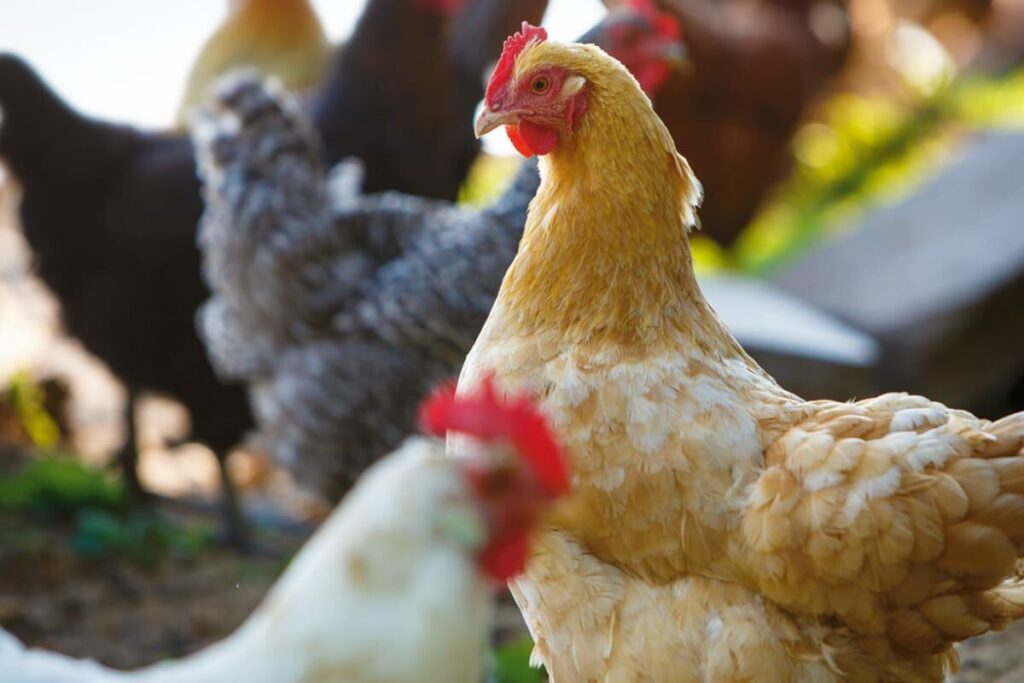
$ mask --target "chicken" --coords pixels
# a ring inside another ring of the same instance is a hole
[[[455,401],[451,389],[439,392],[423,406],[422,417],[430,433],[441,436],[450,428],[475,442],[462,459],[445,458],[442,442],[413,436],[396,452],[376,465],[308,542],[259,607],[232,636],[183,660],[163,663],[131,673],[114,672],[96,664],[38,650],[28,650],[0,630],[0,667],[5,683],[215,683],[230,681],[253,683],[298,683],[315,680],[327,683],[407,683],[411,681],[478,683],[482,679],[490,606],[490,584],[500,584],[523,568],[531,531],[550,504],[567,490],[569,475],[553,432],[529,400],[499,401],[490,387],[475,396]]]
[[[183,127],[189,111],[206,99],[215,79],[233,69],[243,66],[258,66],[267,73],[276,77],[288,88],[298,90],[312,88],[320,82],[326,69],[331,50],[326,34],[309,0],[230,0],[229,14],[225,22],[206,42],[187,77],[184,95],[177,114],[177,124]]]
[[[635,81],[622,66],[596,47],[547,41],[545,31],[527,25],[504,46],[476,125],[479,135],[505,124],[541,157],[541,180],[517,255],[459,378],[460,393],[493,376],[506,391],[526,388],[541,398],[574,465],[573,494],[537,538],[525,573],[510,584],[553,683],[631,681],[715,682],[940,681],[956,667],[955,643],[1024,616],[1024,584],[1015,571],[1024,542],[1024,413],[991,422],[916,396],[893,394],[851,403],[804,400],[778,386],[739,346],[704,299],[694,275],[687,234],[694,225],[702,189]]]
[[[12,55],[0,54],[0,157],[22,187],[19,215],[25,236],[33,252],[35,271],[60,300],[64,327],[126,384],[128,391],[128,438],[119,458],[130,489],[140,491],[135,473],[134,398],[142,391],[159,391],[183,402],[190,412],[192,437],[210,446],[222,459],[253,423],[243,388],[218,382],[194,327],[195,309],[207,294],[199,276],[200,256],[195,243],[195,224],[202,209],[189,140],[171,135],[151,134],[83,117],[61,101],[23,61]],[[225,474],[229,516],[236,537],[242,536],[242,522]]]
[[[793,137],[808,112],[832,84],[844,65],[852,41],[850,28],[842,0],[661,0],[661,4],[679,20],[686,38],[691,68],[672,76],[654,99],[655,109],[671,133],[680,152],[688,158],[707,192],[700,216],[703,233],[726,247],[734,242],[755,215],[770,192],[787,174]]]
[[[127,385],[127,439],[118,459],[131,489],[137,491],[134,400],[142,391],[160,392],[182,402],[191,414],[193,438],[212,447],[223,470],[228,449],[237,444],[253,424],[245,390],[238,386],[225,386],[216,378],[195,328],[195,311],[209,294],[201,278],[196,232],[202,209],[191,141],[185,136],[149,133],[85,118],[63,103],[21,59],[0,53],[0,157],[23,188],[20,218],[40,276],[60,301],[65,328]],[[358,154],[367,167],[367,186],[455,197],[477,145],[469,127],[483,88],[482,69],[493,56],[462,46],[462,69],[446,68],[450,37],[453,52],[463,34],[502,36],[509,30],[506,16],[491,7],[500,0],[469,0],[463,12],[474,12],[454,35],[439,30],[426,43],[419,37],[409,44],[395,43],[391,28],[415,34],[426,20],[433,27],[455,19],[424,0],[371,0],[334,73],[328,78],[311,109],[327,141],[322,150],[327,160]],[[243,524],[229,482],[224,476],[234,536],[241,541]],[[444,132],[448,120],[465,121],[458,144]],[[439,165],[461,143],[460,164]],[[454,106],[445,93],[465,92],[466,100]],[[432,90],[445,78],[471,82]],[[432,75],[421,87],[413,81],[419,72]],[[513,6],[538,6],[537,0],[521,0]]]
[[[487,316],[503,274],[515,254],[529,203],[539,184],[535,163],[526,165],[503,197],[482,211],[395,194],[356,196],[345,176],[328,185],[308,125],[303,121],[296,104],[249,78],[229,82],[219,93],[215,109],[200,118],[197,136],[208,207],[201,230],[206,272],[215,295],[200,315],[203,332],[216,366],[227,377],[249,383],[260,427],[278,458],[301,482],[335,500],[369,463],[395,447],[414,427],[415,406],[433,384],[456,373]],[[677,27],[658,25],[650,14],[617,12],[585,36],[615,51],[624,44],[623,56],[652,89],[662,82],[657,66],[678,57]]]
[[[329,167],[352,155],[366,162],[365,191],[370,192],[393,190],[430,198],[454,200],[480,147],[471,132],[472,117],[483,94],[485,71],[494,53],[479,46],[496,43],[524,18],[540,19],[547,0],[374,0],[368,4],[325,85],[312,100],[311,116],[323,144],[323,157]]]

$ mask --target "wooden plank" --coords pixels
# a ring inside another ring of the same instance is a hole
[[[703,278],[700,284],[710,303],[746,350],[785,387],[809,398],[833,398],[844,399],[865,395],[876,383],[876,366],[881,354],[879,344],[868,335],[767,282],[738,278]]]
[[[1024,133],[992,132],[969,140],[960,148],[949,165],[919,191],[901,203],[872,212],[856,227],[777,274],[772,280],[787,291],[867,332],[881,342],[883,351],[881,390],[898,389],[918,392],[952,405],[976,408],[990,404],[1024,374],[1024,163]]]

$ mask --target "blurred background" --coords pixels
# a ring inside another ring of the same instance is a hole
[[[191,651],[235,628],[336,499],[274,464],[277,444],[232,426],[227,440],[201,436],[219,428],[220,397],[207,407],[148,378],[146,368],[174,364],[129,334],[157,323],[131,309],[123,317],[68,316],[88,282],[62,276],[76,259],[105,259],[119,244],[164,244],[150,234],[179,205],[152,188],[99,210],[91,202],[181,155],[186,196],[201,210],[186,122],[217,76],[237,64],[253,64],[281,77],[309,106],[331,164],[348,155],[364,156],[366,192],[393,190],[457,203],[466,211],[488,206],[508,188],[522,163],[501,130],[487,136],[479,157],[451,164],[451,183],[443,185],[445,147],[417,165],[433,178],[377,173],[373,153],[346,148],[330,117],[359,116],[364,137],[375,117],[338,104],[337,92],[377,97],[388,90],[390,60],[404,57],[462,77],[459,114],[438,114],[461,134],[509,27],[541,17],[554,39],[574,40],[614,11],[665,12],[679,25],[689,55],[683,67],[641,82],[706,188],[701,230],[692,241],[707,296],[746,347],[784,385],[808,397],[850,398],[903,389],[991,417],[1024,408],[1024,16],[1024,0],[663,0],[659,3],[607,1],[273,0],[5,0],[0,7],[0,52],[20,56],[71,109],[86,116],[139,128],[162,150],[145,169],[97,183],[106,170],[81,172],[90,182],[36,180],[79,169],[78,158],[102,152],[47,127],[49,116],[15,115],[26,89],[15,68],[0,65],[0,520],[0,624],[29,643],[128,667]],[[960,681],[1021,680],[1023,632],[1008,631],[969,647]],[[222,528],[220,463],[237,487],[254,537],[241,544]],[[515,612],[505,615],[501,678],[536,681],[525,668]],[[197,290],[182,314],[181,339],[162,329],[154,333],[174,349],[200,345],[190,321],[207,292]],[[389,106],[424,111],[430,97],[409,89],[390,94]],[[89,229],[117,211],[131,212],[132,233]],[[127,291],[120,285],[102,289],[89,310],[118,308]],[[419,140],[392,133],[392,157],[423,155]],[[434,54],[414,39],[435,19],[445,40]],[[41,187],[35,206],[62,207],[56,216],[27,211],[33,181]],[[180,266],[199,287],[198,251]],[[360,67],[382,69],[386,78],[357,79]],[[195,251],[193,214],[184,243]],[[51,224],[81,226],[58,237]],[[158,290],[155,276],[136,285]]]

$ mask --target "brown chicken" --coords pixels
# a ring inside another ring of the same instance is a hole
[[[701,213],[702,233],[726,246],[732,243],[749,223],[772,188],[784,178],[789,165],[791,140],[808,110],[842,67],[851,41],[843,2],[836,0],[663,0],[659,4],[680,20],[692,67],[670,78],[654,99],[657,111],[708,192]],[[653,0],[624,0],[621,4],[651,4]]]
[[[1024,413],[989,422],[916,396],[892,394],[853,403],[804,400],[777,385],[741,348],[704,299],[694,274],[687,233],[694,226],[701,188],[636,82],[619,63],[594,46],[553,44],[541,29],[526,27],[507,43],[486,95],[477,133],[508,125],[541,160],[541,185],[532,203],[520,248],[459,380],[460,393],[493,373],[505,387],[527,386],[542,398],[573,460],[574,490],[566,509],[539,535],[526,574],[511,585],[553,682],[694,682],[942,681],[957,665],[954,643],[1024,617],[1024,583],[1016,571],[1024,546]]]

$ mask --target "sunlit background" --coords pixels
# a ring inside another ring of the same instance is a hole
[[[0,8],[0,49],[22,54],[60,94],[85,113],[147,127],[170,126],[193,58],[227,13],[227,3],[212,0],[4,0]],[[594,24],[606,11],[599,0],[552,0],[544,20],[553,38],[569,40],[579,35]],[[349,36],[367,0],[312,0],[330,39],[339,44]],[[503,155],[514,152],[502,133],[487,135],[488,148]]]

